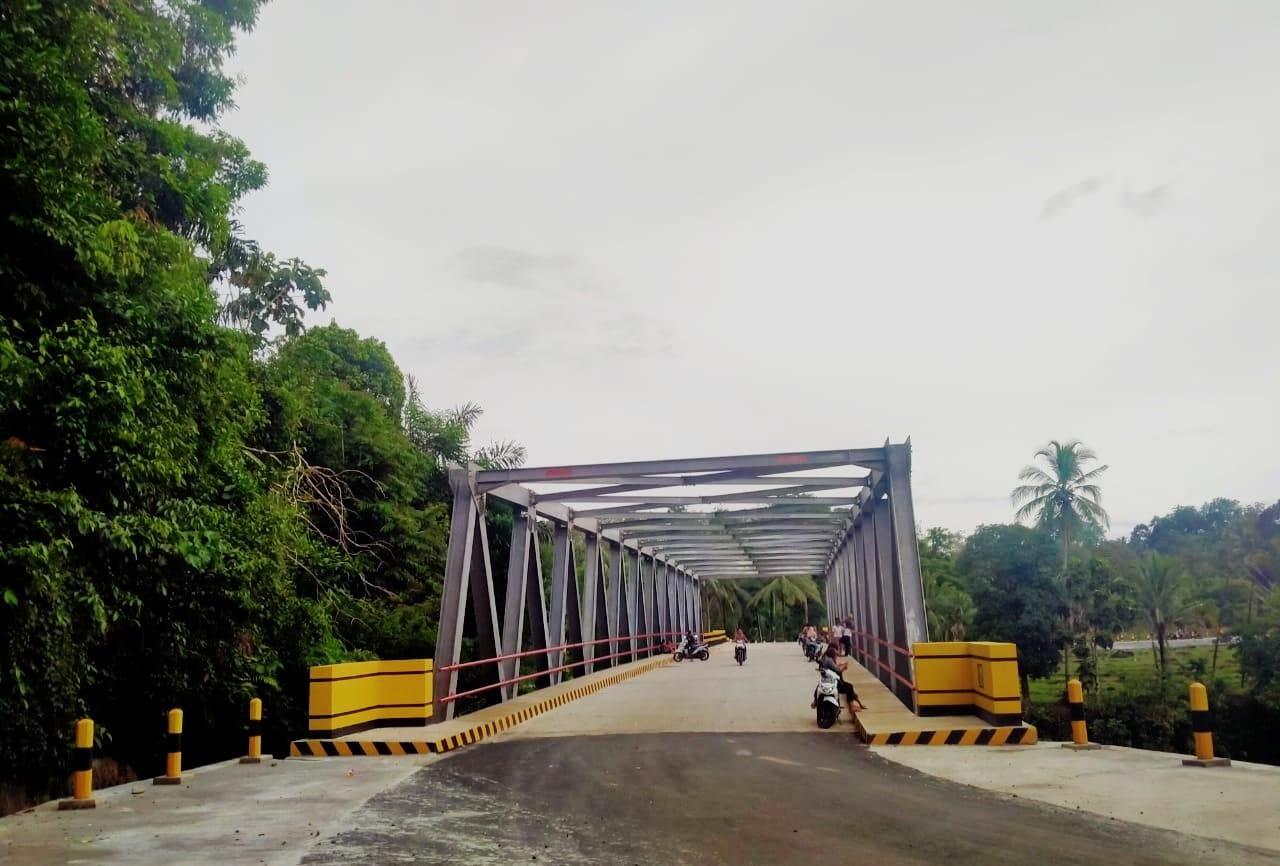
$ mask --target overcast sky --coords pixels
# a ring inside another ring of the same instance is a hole
[[[787,2],[273,0],[232,64],[245,78],[226,126],[270,166],[270,187],[246,200],[242,222],[266,247],[326,268],[334,304],[311,322],[330,320],[383,340],[437,408],[474,400],[486,409],[478,436],[523,441],[533,465],[870,446],[912,436],[917,519],[959,530],[1012,518],[1007,495],[1035,450],[1051,438],[1081,438],[1109,464],[1103,495],[1116,533],[1176,506],[1224,495],[1249,502],[1280,497],[1280,391],[1277,345],[1280,262],[1280,5],[1264,2]]]

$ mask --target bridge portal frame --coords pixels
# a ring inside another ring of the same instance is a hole
[[[486,665],[497,681],[474,691],[494,689],[504,703],[517,695],[522,658],[533,659],[534,673],[523,676],[541,686],[559,683],[568,664],[589,672],[655,654],[661,638],[703,627],[701,587],[704,581],[794,575],[822,577],[828,617],[855,622],[855,658],[888,685],[909,708],[916,709],[911,643],[928,641],[910,481],[910,439],[876,448],[499,470],[454,466],[449,473],[453,504],[433,677],[433,723],[453,718],[459,669]],[[515,507],[502,617],[499,621],[486,518],[486,498],[497,498]],[[552,573],[546,598],[539,547],[538,522],[552,524]],[[481,660],[461,661],[464,621],[470,609]],[[659,496],[653,490],[720,488],[745,488],[727,492]],[[866,469],[866,475],[795,475],[796,471],[826,472],[850,466]],[[580,582],[573,542],[575,532],[583,536],[585,554]],[[671,506],[748,506],[726,511],[671,511]],[[556,487],[549,492],[536,492],[529,483]]]

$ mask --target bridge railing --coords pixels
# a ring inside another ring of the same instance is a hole
[[[580,658],[563,664],[541,667],[533,672],[500,678],[495,681],[461,691],[455,691],[435,696],[434,702],[442,707],[462,699],[540,679],[550,681],[553,675],[589,666],[604,665],[612,666],[615,660],[626,658],[633,661],[654,656],[663,651],[668,641],[675,644],[683,633],[671,631],[657,631],[620,638],[601,638],[515,652],[438,666],[434,670],[439,673],[447,673],[532,658],[542,661],[557,653],[562,659],[564,653],[575,650],[579,651]],[[702,632],[702,639],[711,646],[728,640],[724,630]],[[593,654],[588,656],[580,651],[587,647],[595,647],[610,644],[619,645],[619,650],[602,655]],[[634,648],[629,645],[633,638],[638,643]]]
[[[916,683],[901,674],[895,667],[885,663],[880,657],[880,653],[872,651],[871,642],[884,647],[893,653],[908,660],[909,665],[916,655],[910,650],[882,639],[869,632],[863,631],[855,631],[855,648],[864,665],[872,664],[881,672],[878,676],[882,679],[887,675],[913,694],[918,691]]]

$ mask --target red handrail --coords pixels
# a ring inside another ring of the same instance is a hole
[[[632,655],[633,651],[629,648],[612,654],[591,659],[585,659],[581,661],[500,681],[463,692],[447,695],[439,699],[439,703],[443,704],[474,695],[496,688],[517,683],[595,662],[600,662],[626,655]],[[644,647],[639,647],[633,652],[638,653],[660,648],[661,644],[651,644]]]
[[[551,646],[541,649],[528,650],[470,661],[438,666],[435,670],[441,672],[447,672],[511,659],[522,658],[554,652],[612,642],[648,639],[658,637],[673,637],[682,633],[669,631],[596,639],[596,640]]]
[[[905,655],[909,658],[914,658],[914,654],[909,650],[898,646],[887,641],[883,640],[868,632],[859,631],[854,634],[860,636],[869,638],[877,643],[888,647],[901,654]]]

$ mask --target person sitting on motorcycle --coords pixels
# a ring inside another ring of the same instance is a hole
[[[734,642],[746,642],[747,639],[745,634],[741,627],[738,627],[735,632],[734,637]]]
[[[830,671],[838,677],[837,689],[839,693],[845,696],[851,713],[855,712],[854,703],[858,704],[856,712],[867,709],[859,699],[852,684],[844,680],[843,675],[848,666],[848,662],[837,662],[837,647],[833,644],[828,646],[819,663],[820,670]],[[815,689],[814,703],[810,706],[816,706],[817,693]]]

